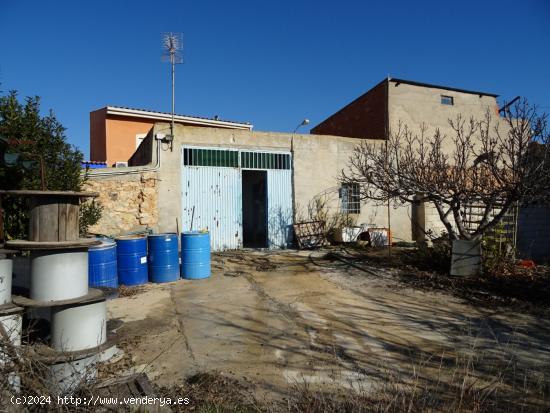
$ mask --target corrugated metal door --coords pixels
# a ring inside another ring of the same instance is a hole
[[[286,248],[292,240],[292,190],[291,155],[287,152],[246,151],[224,148],[183,147],[182,188],[182,230],[193,230],[208,229],[211,235],[211,246],[213,250],[237,249],[242,247],[242,169],[267,170],[267,227],[269,248]]]
[[[267,192],[268,214],[268,242],[269,248],[285,248],[291,243],[293,214],[292,213],[292,178],[290,169],[284,170],[275,170],[269,169],[267,172]]]
[[[183,166],[182,206],[183,224],[183,230],[190,230],[192,221],[193,230],[207,229],[210,233],[212,249],[216,251],[231,249],[239,249],[242,245],[242,193],[241,172],[239,168],[227,167]]]

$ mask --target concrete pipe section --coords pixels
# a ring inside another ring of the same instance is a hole
[[[0,305],[11,303],[12,278],[13,264],[12,259],[6,258],[0,258]]]
[[[5,315],[0,315],[0,324],[1,326],[7,334],[8,337],[11,344],[15,346],[21,346],[22,324],[22,310],[17,313]],[[1,361],[1,355],[0,358]]]
[[[72,393],[81,383],[95,379],[97,376],[98,355],[94,355],[70,361],[53,364],[48,367],[50,377],[52,384],[52,389],[55,393],[62,394]]]
[[[21,344],[22,330],[22,316],[24,309],[20,307],[13,306],[8,309],[4,309],[0,314],[0,326],[7,335],[9,342],[15,347],[19,347]],[[19,376],[14,372],[7,372],[7,384],[11,387],[13,391],[18,392],[20,391],[20,385],[21,381]],[[2,349],[0,349],[0,366],[11,363],[11,358],[15,354],[5,351],[8,347],[6,346]]]
[[[37,250],[31,252],[31,265],[30,298],[39,301],[57,301],[77,298],[88,294],[88,252],[86,248],[81,249],[61,250]]]
[[[50,345],[54,350],[70,352],[90,349],[98,346],[106,342],[106,304],[104,300],[89,303],[73,304],[65,306],[53,307],[51,311],[51,341]]]

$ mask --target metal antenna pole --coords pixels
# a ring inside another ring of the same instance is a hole
[[[171,66],[171,71],[172,93],[172,108],[171,129],[171,135],[174,136],[174,125],[175,103],[175,50],[172,44],[171,46],[170,54]]]
[[[171,123],[170,127],[171,131],[170,136],[171,136],[170,143],[171,151],[173,142],[175,130],[175,65],[183,63],[183,60],[181,55],[181,51],[183,47],[182,33],[175,33],[169,32],[167,33],[163,33],[162,38],[162,45],[163,53],[162,57],[163,61],[169,61],[171,68],[171,84],[172,88],[171,90],[172,94],[171,99]]]

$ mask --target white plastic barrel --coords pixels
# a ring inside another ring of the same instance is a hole
[[[77,351],[94,348],[106,342],[106,305],[105,300],[91,303],[75,304],[51,308],[51,347],[59,351]]]
[[[11,302],[12,278],[13,267],[13,263],[12,259],[8,258],[0,258],[0,305],[6,304]]]
[[[84,249],[62,250],[51,250],[33,251],[31,254],[31,263],[30,298],[38,301],[59,301],[77,298],[88,294],[88,251],[85,247]]]

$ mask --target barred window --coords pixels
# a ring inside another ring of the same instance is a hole
[[[238,151],[230,150],[206,149],[184,148],[184,165],[189,166],[203,166],[226,167],[238,167]]]
[[[241,167],[249,169],[291,169],[290,155],[286,154],[255,152],[243,152],[241,154]]]
[[[340,190],[341,209],[343,213],[358,214],[360,213],[360,189],[359,184],[355,183],[350,183],[346,184],[343,184]]]

